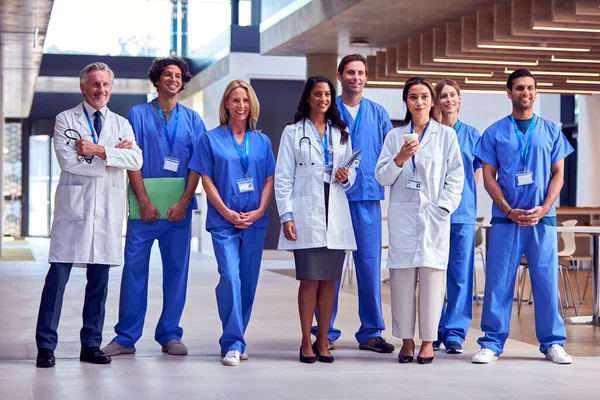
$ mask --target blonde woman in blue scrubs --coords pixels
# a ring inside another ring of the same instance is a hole
[[[249,322],[258,281],[267,224],[266,212],[272,192],[275,162],[269,138],[256,130],[259,113],[259,103],[253,88],[243,80],[233,80],[225,89],[219,109],[220,125],[203,136],[190,168],[201,174],[202,182],[208,201],[206,228],[211,234],[220,277],[216,292],[219,315],[222,323],[223,333],[219,341],[223,365],[236,366],[248,357],[244,335]]]

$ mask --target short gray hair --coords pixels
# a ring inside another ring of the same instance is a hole
[[[113,85],[114,81],[114,73],[110,67],[106,64],[102,62],[95,62],[88,65],[82,69],[79,76],[80,84],[85,85],[88,79],[89,75],[91,71],[99,70],[108,72],[110,76],[111,86]]]

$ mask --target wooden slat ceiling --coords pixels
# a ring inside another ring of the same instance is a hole
[[[540,92],[589,94],[600,93],[600,10],[598,0],[512,0],[508,3],[490,3],[441,26],[425,30],[391,46],[369,58],[369,64],[375,73],[371,73],[369,86],[385,87],[400,86],[411,75],[424,75],[436,80],[445,77],[455,78],[464,90],[485,91],[504,91],[508,74],[518,68],[528,68],[537,78]]]
[[[507,74],[520,67],[529,68],[541,84],[539,90],[556,93],[600,93],[600,0],[526,0],[448,1],[423,0],[419,1],[365,0],[355,6],[309,30],[297,38],[270,50],[267,54],[296,54],[361,52],[340,42],[363,36],[370,41],[372,53],[368,60],[371,67],[368,85],[381,87],[400,86],[409,76],[424,75],[431,78],[452,77],[459,81],[463,89],[504,91]]]

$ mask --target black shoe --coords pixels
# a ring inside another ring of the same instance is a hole
[[[312,356],[304,356],[302,353],[302,347],[300,347],[299,358],[300,362],[305,363],[311,363],[309,364],[315,363],[317,359],[316,355]]]
[[[446,348],[446,352],[449,354],[461,354],[463,351],[462,346],[459,342],[455,341],[451,341],[447,343]]]
[[[334,361],[334,357],[332,356],[328,356],[320,355],[319,353],[315,342],[313,345],[313,351],[315,352],[317,360],[320,362],[327,363],[333,363]]]
[[[398,357],[398,362],[401,363],[412,363],[414,358],[414,356],[404,356],[399,354]]]
[[[394,352],[395,348],[391,343],[387,343],[385,339],[379,336],[373,339],[366,343],[358,345],[361,350],[369,350],[380,353],[390,353]]]
[[[54,352],[49,349],[42,348],[38,350],[36,361],[36,367],[41,368],[49,368],[55,366],[55,359]]]
[[[425,357],[417,356],[417,362],[420,364],[429,364],[433,362],[434,356],[429,357]]]
[[[106,355],[97,347],[91,347],[89,348],[82,348],[80,354],[80,361],[85,362],[96,364],[107,364],[112,362],[111,357]]]

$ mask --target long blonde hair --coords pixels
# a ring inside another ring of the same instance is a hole
[[[238,88],[241,88],[245,90],[250,103],[250,109],[246,124],[249,129],[256,131],[260,108],[259,102],[255,92],[249,84],[243,80],[233,80],[227,86],[222,97],[219,109],[219,116],[220,124],[223,125],[227,124],[229,120],[229,112],[226,107],[226,102],[233,91]]]

